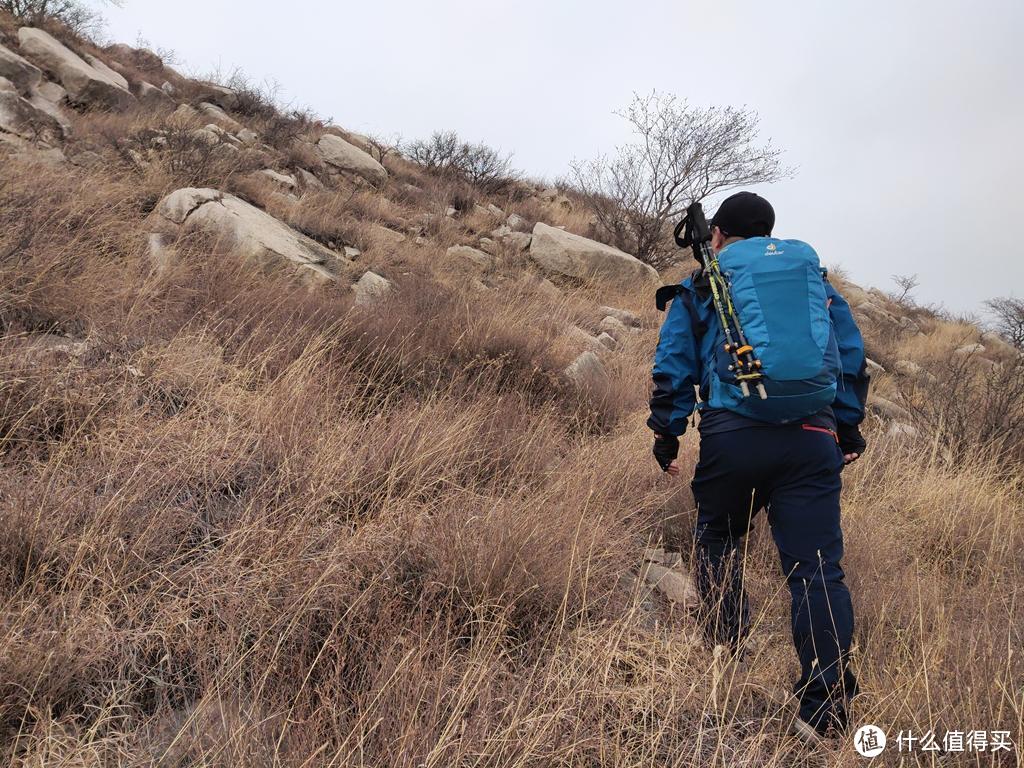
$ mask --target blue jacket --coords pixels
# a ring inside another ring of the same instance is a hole
[[[653,369],[654,390],[650,402],[651,414],[647,425],[657,433],[680,436],[685,432],[688,420],[696,408],[703,408],[708,399],[709,381],[708,371],[715,359],[715,332],[707,332],[709,328],[717,330],[719,322],[709,295],[703,301],[698,290],[703,276],[700,269],[680,284],[677,297],[671,302],[667,317],[662,326]],[[857,425],[863,421],[869,381],[862,337],[849,305],[827,280],[825,286],[829,302],[829,311],[839,349],[842,372],[832,410],[838,424]],[[695,388],[699,388],[701,404],[697,404]]]

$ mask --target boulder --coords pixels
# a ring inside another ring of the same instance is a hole
[[[977,343],[973,343],[963,345],[954,350],[953,355],[959,357],[968,357],[980,355],[984,353],[986,348],[983,344]]]
[[[200,93],[199,97],[202,101],[211,103],[225,110],[232,110],[236,108],[238,104],[238,97],[237,92],[230,88],[213,83],[208,82],[200,83]]]
[[[293,176],[280,173],[271,169],[264,169],[256,172],[256,176],[266,181],[269,181],[279,187],[286,192],[294,192],[298,186],[297,180]]]
[[[356,305],[369,305],[377,302],[388,296],[394,289],[393,283],[385,278],[369,270],[351,287],[356,296],[355,301]]]
[[[316,145],[317,150],[322,160],[329,165],[338,170],[355,174],[375,184],[380,184],[385,182],[388,176],[386,169],[370,155],[336,135],[329,133],[324,135]]]
[[[106,47],[106,51],[119,57],[123,60],[131,63],[138,68],[143,70],[150,71],[159,70],[163,68],[163,61],[160,56],[150,50],[143,48],[136,49],[124,44],[116,44]]]
[[[519,230],[523,229],[527,226],[527,222],[524,218],[517,214],[514,213],[509,215],[506,221],[507,226],[513,230]]]
[[[485,252],[469,246],[459,245],[448,247],[447,252],[448,257],[481,269],[489,269],[494,266],[495,260],[493,256]]]
[[[63,128],[54,117],[47,113],[47,109],[55,107],[47,102],[45,110],[20,96],[13,83],[4,78],[0,78],[0,131],[15,135],[25,139],[54,139],[63,135]]]
[[[62,104],[67,97],[67,92],[63,87],[56,83],[49,81],[44,81],[32,89],[32,95],[42,98],[56,105]]]
[[[217,105],[207,102],[199,103],[198,110],[203,119],[208,120],[222,128],[233,133],[243,130],[244,127]]]
[[[206,231],[215,235],[241,257],[266,265],[285,260],[314,273],[320,278],[336,279],[329,265],[340,258],[337,254],[294,230],[275,218],[238,198],[213,189],[184,188],[171,193],[158,204],[156,213],[170,224],[176,225],[185,231]]]
[[[67,116],[57,104],[38,93],[33,93],[27,100],[38,111],[47,115],[58,125],[62,134],[66,137],[71,131],[72,126]]]
[[[613,336],[606,332],[602,332],[596,337],[597,341],[607,348],[613,350],[617,347],[617,341]]]
[[[880,415],[887,418],[897,420],[909,420],[910,416],[907,410],[901,406],[881,396],[874,394],[870,394],[868,401],[868,406]]]
[[[564,371],[567,378],[579,387],[598,387],[608,382],[608,374],[598,355],[593,351],[587,350],[576,357]]]
[[[641,325],[641,320],[637,315],[629,311],[606,306],[601,306],[597,310],[605,316],[610,316],[625,325],[634,328],[639,328]]]
[[[123,75],[112,68],[100,59],[90,54],[85,53],[82,58],[91,66],[119,86],[125,90],[131,90],[127,80]]]
[[[55,75],[72,100],[91,105],[100,105],[115,109],[126,109],[137,103],[133,95],[116,80],[92,66],[43,30],[23,26],[18,32],[21,50]]]
[[[499,207],[493,204],[488,204],[486,211],[490,214],[498,218],[504,218],[505,216],[504,211]]]
[[[527,273],[520,278],[518,284],[527,289],[533,291],[554,301],[562,300],[562,293],[558,287],[548,279]]]
[[[307,191],[323,191],[325,187],[318,177],[309,171],[303,168],[298,168],[296,172],[296,176],[303,189]]]
[[[486,253],[495,256],[498,252],[498,244],[490,238],[486,237],[481,237],[478,242],[479,248]]]
[[[247,128],[244,128],[236,132],[236,136],[245,146],[255,146],[259,141],[259,134],[252,130]]]
[[[630,334],[630,328],[617,318],[609,315],[603,318],[599,325],[600,330],[610,335],[618,341],[620,341]]]
[[[19,92],[26,93],[39,86],[43,80],[42,71],[26,59],[0,44],[0,76],[10,81]]]
[[[144,81],[140,81],[137,85],[134,92],[136,97],[140,103],[149,107],[159,109],[161,108],[170,109],[175,107],[175,101],[164,90]]]
[[[534,228],[529,252],[532,259],[543,268],[564,275],[585,280],[605,280],[627,283],[656,283],[659,278],[657,271],[630,255],[613,247],[538,222]]]
[[[408,240],[406,235],[379,224],[373,223],[371,227],[372,234],[374,238],[379,244],[390,247],[394,247]]]
[[[181,104],[170,116],[171,122],[181,125],[186,124],[193,123],[199,120],[200,114],[198,110],[188,104]]]

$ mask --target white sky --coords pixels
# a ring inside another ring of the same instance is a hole
[[[626,105],[635,91],[666,90],[697,104],[747,105],[761,114],[763,135],[785,150],[785,161],[799,169],[796,178],[760,189],[777,210],[776,234],[812,242],[827,265],[840,265],[859,283],[891,289],[891,274],[919,274],[918,298],[959,311],[976,311],[987,297],[1024,294],[1024,233],[1017,234],[1024,198],[1016,186],[1024,174],[1024,86],[1024,3],[1020,0],[815,0],[694,2],[661,0],[525,0],[497,4],[464,0],[367,0],[335,2],[248,0],[125,0],[125,8],[106,8],[111,39],[132,43],[139,37],[177,52],[183,73],[243,70],[256,81],[276,81],[284,98],[350,129],[414,139],[444,128],[514,153],[515,164],[531,176],[553,179],[564,173],[570,160],[608,152],[628,137],[625,124],[611,112]]]

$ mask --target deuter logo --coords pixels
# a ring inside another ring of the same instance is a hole
[[[769,243],[766,247],[766,255],[777,255],[782,254],[785,250],[780,249],[773,243]]]
[[[862,756],[872,758],[880,754],[884,749],[886,745],[886,735],[884,731],[876,726],[872,725],[864,725],[858,729],[854,735],[854,746],[857,752]]]

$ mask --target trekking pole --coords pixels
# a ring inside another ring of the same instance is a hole
[[[680,247],[691,247],[699,262],[704,266],[708,279],[714,305],[726,339],[724,348],[733,361],[729,368],[735,375],[744,398],[750,396],[749,382],[753,382],[761,399],[767,399],[767,394],[762,381],[761,362],[754,353],[753,347],[747,342],[741,323],[733,305],[728,283],[721,270],[717,257],[710,245],[711,231],[699,201],[688,206],[686,216],[675,229],[675,240]],[[685,235],[680,236],[685,227]]]

